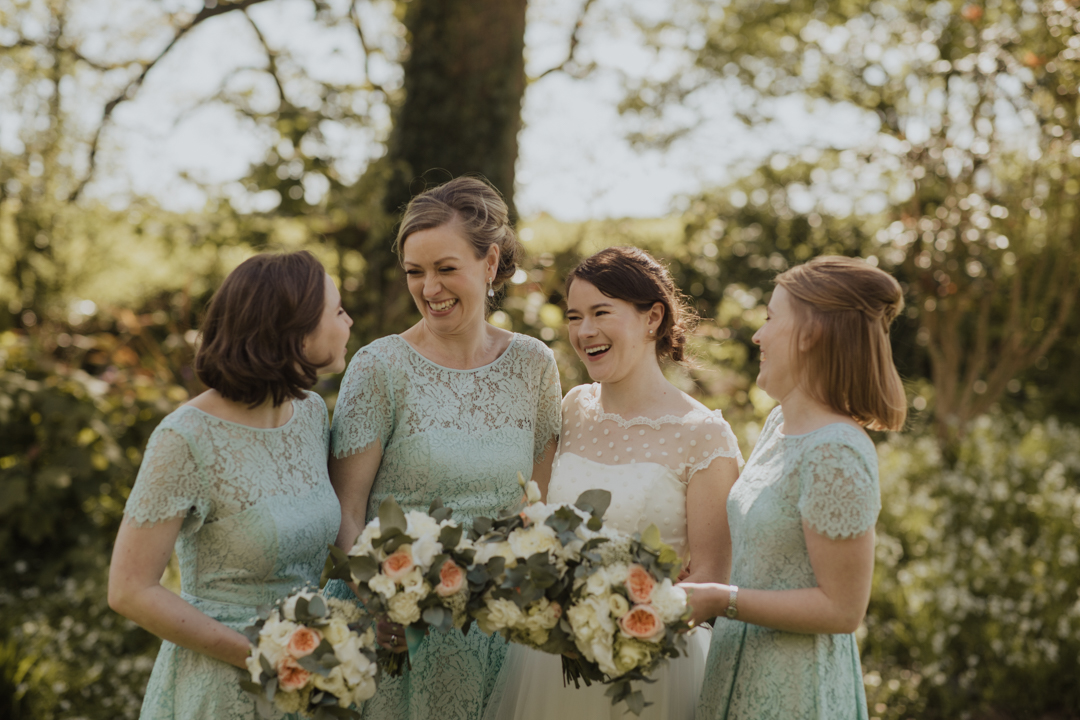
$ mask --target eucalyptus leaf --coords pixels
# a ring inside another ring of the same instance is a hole
[[[310,599],[307,606],[308,613],[313,617],[319,619],[325,618],[328,612],[328,608],[324,598],[320,595],[316,595]]]
[[[460,542],[463,532],[462,528],[458,526],[447,525],[440,530],[439,541],[442,545],[445,551],[449,551],[455,549]]]
[[[431,626],[439,627],[443,624],[445,615],[448,614],[445,609],[439,606],[436,606],[425,609],[422,615],[422,619]]]
[[[260,667],[265,675],[270,678],[276,677],[276,671],[265,655],[260,653],[259,658]]]
[[[401,508],[392,495],[386,498],[380,505],[378,513],[380,524],[380,528],[383,534],[389,529],[397,529],[403,533],[407,531],[407,521],[404,513]]]
[[[480,535],[484,535],[490,531],[493,525],[493,522],[491,518],[481,516],[473,519],[473,530]]]
[[[659,529],[655,524],[650,524],[641,535],[641,543],[646,547],[654,551],[660,551],[664,545],[662,541]]]
[[[270,679],[264,686],[265,700],[272,701],[278,689],[278,680],[276,676]]]
[[[298,622],[304,623],[310,620],[310,615],[308,611],[309,600],[302,596],[297,598],[295,605],[295,616]]]
[[[349,558],[349,566],[352,577],[356,582],[360,583],[367,582],[379,572],[379,565],[373,558],[366,556],[359,556]]]
[[[611,501],[611,495],[610,491],[599,489],[592,489],[582,492],[575,504],[578,507],[598,517],[602,517],[610,505]],[[586,505],[590,509],[585,509]]]

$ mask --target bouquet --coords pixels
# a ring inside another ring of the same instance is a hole
[[[466,630],[469,589],[466,579],[467,570],[473,559],[473,543],[465,534],[463,528],[450,518],[451,510],[435,499],[428,512],[414,511],[404,513],[392,496],[381,502],[377,519],[368,523],[348,553],[332,546],[326,578],[338,578],[355,582],[361,600],[370,614],[388,616],[389,620],[404,626],[410,650],[431,626],[446,631],[453,627]],[[399,654],[379,649],[379,661],[390,675],[399,676],[403,670]]]
[[[500,632],[508,640],[550,653],[558,654],[575,651],[562,612],[569,602],[575,576],[584,556],[608,539],[602,534],[602,517],[610,502],[610,493],[603,490],[588,490],[572,505],[541,504],[535,482],[526,483],[518,476],[525,489],[527,504],[521,512],[497,519],[477,518],[473,525],[475,555],[468,576],[471,597],[468,609],[484,633]]]
[[[570,602],[565,611],[566,623],[578,655],[577,659],[564,657],[564,674],[568,681],[598,681],[613,684],[608,693],[613,705],[625,699],[631,712],[639,714],[646,705],[642,693],[632,689],[631,680],[649,681],[648,676],[664,659],[686,653],[685,632],[691,628],[686,592],[675,585],[682,564],[673,549],[662,542],[657,527],[651,524],[643,533],[629,537],[625,535],[583,554],[581,565],[577,568]]]
[[[350,707],[374,696],[378,674],[375,653],[375,636],[373,627],[361,628],[361,612],[354,604],[324,597],[315,591],[301,590],[289,596],[273,607],[260,610],[259,619],[244,631],[254,647],[246,663],[252,678],[241,682],[243,689],[254,695],[260,715],[270,718],[273,705],[282,711],[320,720],[331,718],[360,718]]]

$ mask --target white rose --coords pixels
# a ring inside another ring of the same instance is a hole
[[[515,555],[521,558],[527,558],[537,553],[553,551],[559,544],[554,529],[545,525],[533,525],[527,528],[520,528],[513,531],[509,536],[507,541]]]
[[[622,638],[619,642],[614,661],[619,676],[629,671],[641,666],[650,658],[652,654],[644,644],[638,641],[626,638]]]
[[[331,645],[335,646],[343,642],[350,637],[351,634],[347,625],[344,621],[338,618],[332,618],[325,628],[322,629],[323,635]]]
[[[526,498],[527,502],[531,504],[540,502],[541,498],[541,494],[538,485],[535,481],[531,480],[526,483],[525,490]]]
[[[339,699],[339,705],[344,699],[347,703],[342,707],[348,707],[348,701],[351,701],[351,694],[347,686],[343,673],[342,666],[339,665],[331,670],[325,677],[317,673],[313,674],[312,679],[313,685],[317,688],[330,693]]]
[[[525,507],[522,512],[532,525],[542,525],[558,506],[555,507],[541,503],[536,503]]]
[[[373,674],[374,668],[371,662],[361,651],[362,645],[360,639],[355,637],[351,637],[344,642],[334,647],[335,656],[342,665],[337,666],[342,669],[343,676],[349,685],[355,685],[361,682],[365,676]]]
[[[670,579],[665,578],[654,590],[651,600],[651,605],[657,610],[665,624],[674,622],[683,616],[686,610],[687,602],[687,596],[684,589],[672,584]]]
[[[477,621],[481,630],[487,634],[506,628],[513,628],[524,620],[524,614],[513,601],[504,599],[488,600],[485,608],[478,613]]]
[[[376,690],[376,684],[373,678],[365,676],[360,683],[355,686],[353,690],[353,703],[358,705],[373,697]]]
[[[602,568],[597,570],[586,579],[585,583],[587,593],[591,595],[599,595],[607,593],[610,588],[610,584]]]
[[[373,591],[381,595],[385,600],[389,600],[393,598],[397,592],[396,585],[393,581],[381,573],[376,573],[368,582],[368,587]]]
[[[412,545],[412,552],[414,561],[426,572],[430,568],[435,557],[443,551],[443,546],[437,541],[437,535],[424,535]]]
[[[507,560],[506,567],[511,567],[515,564],[517,559],[508,542],[502,541],[496,541],[494,542],[482,542],[477,545],[474,560],[474,564],[485,564],[495,557],[500,556]]]
[[[420,568],[415,567],[401,579],[402,591],[422,597],[428,595],[431,589],[430,585],[426,583]]]
[[[407,527],[406,534],[413,538],[420,538],[428,536],[434,536],[437,540],[440,530],[440,524],[433,518],[425,512],[417,511],[410,511],[406,513]]]
[[[379,524],[379,521],[376,519],[366,525],[349,552],[349,556],[374,556],[373,540],[381,536]]]
[[[609,597],[609,606],[612,617],[620,618],[628,612],[630,608],[629,603],[620,593],[612,593]]]
[[[289,638],[298,625],[288,621],[268,620],[259,634],[259,650],[265,656],[272,666],[276,667],[285,654]]]
[[[262,671],[261,664],[259,660],[260,656],[258,650],[247,657],[245,662],[251,676],[252,682],[259,683],[259,677]]]
[[[389,617],[391,621],[403,625],[409,625],[417,622],[420,618],[420,611],[417,604],[418,596],[412,593],[399,593],[388,600]]]

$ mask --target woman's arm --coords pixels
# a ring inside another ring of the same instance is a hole
[[[382,459],[382,445],[378,442],[373,442],[367,449],[340,459],[331,455],[329,462],[329,473],[331,481],[340,502],[342,513],[342,522],[335,544],[346,552],[351,549],[366,523],[366,514],[369,495]]]
[[[874,530],[850,539],[831,539],[815,531],[804,521],[803,528],[810,561],[819,586],[813,588],[779,591],[739,588],[737,595],[738,620],[788,632],[815,634],[843,634],[855,632],[865,615],[870,597],[874,557]],[[684,586],[691,594],[694,623],[701,622],[716,616],[724,616],[729,602],[729,586],[721,584],[688,584]]]
[[[244,635],[209,617],[159,583],[170,558],[184,518],[178,518],[140,529],[132,525],[125,519],[120,528],[113,552],[108,584],[108,602],[112,609],[163,639],[246,670],[245,661],[251,650],[250,643]]]
[[[539,460],[535,461],[531,479],[537,483],[542,501],[546,501],[548,488],[551,476],[554,457],[557,451],[558,443],[558,438],[552,438],[545,447],[543,454]]]
[[[691,563],[686,581],[693,583],[727,582],[730,575],[731,565],[731,543],[726,506],[729,492],[739,475],[738,463],[734,458],[718,457],[705,468],[697,472],[691,477],[687,487],[686,500],[687,531]]]

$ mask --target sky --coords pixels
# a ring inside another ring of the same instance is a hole
[[[874,131],[849,111],[819,108],[812,113],[799,98],[792,99],[769,128],[747,128],[733,117],[737,97],[719,85],[693,100],[698,127],[665,151],[634,149],[626,139],[634,120],[618,115],[623,80],[667,72],[686,59],[686,51],[659,55],[645,49],[629,17],[633,13],[660,13],[672,0],[597,0],[586,19],[578,58],[598,68],[583,80],[556,72],[530,84],[524,101],[516,202],[524,218],[543,213],[568,221],[613,217],[658,217],[679,209],[682,198],[731,180],[743,160],[761,161],[777,150],[796,153],[805,146],[854,144]],[[272,109],[275,97],[268,75],[259,71],[266,61],[253,29],[238,12],[207,21],[180,42],[152,72],[134,100],[120,105],[103,147],[101,172],[92,193],[121,201],[127,192],[151,194],[171,210],[197,210],[205,204],[206,194],[185,177],[218,187],[231,198],[242,194],[235,182],[267,149],[270,139],[212,97],[222,88],[249,90],[254,105]],[[351,29],[329,30],[315,21],[310,0],[273,0],[252,8],[251,15],[271,47],[286,49],[310,74],[337,82],[359,82],[362,57]],[[572,25],[585,0],[531,0],[526,41],[527,73],[534,78],[565,58]],[[371,128],[341,135],[334,150],[347,174],[357,175],[382,149],[377,139],[389,127],[384,108],[374,108]],[[370,44],[395,45],[394,26],[376,0],[363,17]],[[136,32],[143,52],[163,45],[168,30]],[[375,58],[370,75],[380,82],[394,82],[398,69]],[[84,52],[118,53],[91,31]],[[156,27],[151,17],[135,13],[126,20],[132,28]],[[303,97],[302,81],[289,89]]]

